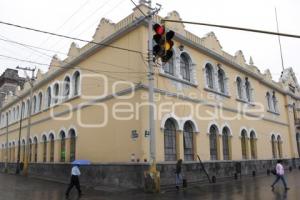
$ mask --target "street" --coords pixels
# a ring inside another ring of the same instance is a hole
[[[80,198],[77,197],[77,192],[74,187],[69,198],[70,199],[93,200],[111,199],[114,200],[122,199],[124,200],[128,199],[145,200],[151,199],[158,200],[174,200],[185,199],[194,200],[192,199],[211,200],[221,199],[228,200],[272,200],[270,199],[279,200],[283,199],[294,200],[300,200],[300,171],[294,170],[287,173],[287,181],[290,188],[289,192],[285,192],[281,183],[276,185],[274,191],[272,191],[270,186],[275,177],[273,176],[244,177],[240,180],[236,180],[221,182],[215,184],[193,185],[184,190],[177,191],[174,189],[163,189],[160,194],[147,194],[142,191],[131,190],[127,190],[116,188],[112,188],[101,186],[94,188],[82,188],[83,192],[83,196]],[[47,181],[34,178],[28,178],[20,176],[10,175],[0,173],[0,200],[58,200],[65,199],[64,194],[67,185],[50,181]]]

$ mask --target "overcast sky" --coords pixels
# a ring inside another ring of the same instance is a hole
[[[8,22],[43,30],[54,32],[84,39],[91,40],[100,19],[104,17],[110,19],[114,22],[118,22],[131,13],[134,6],[130,0],[34,0],[2,0],[0,3],[0,21]],[[162,5],[161,16],[165,16],[170,12],[174,10],[178,11],[182,20],[244,27],[272,31],[276,31],[275,6],[277,10],[280,32],[292,34],[300,35],[300,0],[243,0],[225,0],[227,1],[215,0],[204,1],[196,0],[154,0],[152,4],[159,3]],[[282,70],[278,40],[277,36],[268,35],[192,25],[186,25],[186,29],[202,37],[208,32],[213,31],[216,35],[225,51],[233,55],[238,50],[242,50],[248,63],[251,55],[254,63],[262,71],[268,68],[270,69],[274,80],[277,80]],[[72,40],[65,39],[25,30],[6,26],[0,24],[0,39],[12,40],[67,54]],[[42,54],[27,48],[18,45],[5,42],[0,40],[0,56],[2,55],[48,64],[54,52],[44,51]],[[281,37],[284,62],[285,67],[293,67],[298,79],[300,72],[300,39]],[[37,67],[46,72],[47,66],[23,62],[1,57],[0,58],[0,70],[1,74],[7,68],[14,68],[18,65],[24,67]],[[64,58],[65,54],[60,54],[59,57]],[[136,3],[140,0],[134,0]]]

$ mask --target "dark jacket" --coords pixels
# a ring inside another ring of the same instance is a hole
[[[177,163],[176,166],[176,172],[174,173],[179,174],[181,173],[181,164]]]

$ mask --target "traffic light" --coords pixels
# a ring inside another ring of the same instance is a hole
[[[160,57],[164,55],[164,50],[163,46],[165,41],[164,40],[164,36],[165,30],[163,26],[158,24],[154,24],[153,27],[154,32],[155,30],[155,35],[153,35],[153,40],[155,43],[155,45],[153,45],[153,55],[156,56]]]
[[[155,43],[153,46],[153,55],[161,58],[162,62],[167,62],[173,56],[173,52],[172,48],[174,44],[174,43],[172,40],[175,34],[173,30],[172,32],[171,30],[166,33],[165,32],[165,27],[159,24],[154,24],[153,27],[153,31],[154,29],[155,33],[153,36],[153,40]]]
[[[172,58],[173,54],[173,52],[172,48],[174,44],[173,40],[172,42],[172,38],[173,38],[175,34],[174,31],[171,30],[167,32],[165,38],[165,43],[164,47],[165,49],[165,53],[163,57],[162,56],[162,61],[164,62],[168,62],[169,59]]]

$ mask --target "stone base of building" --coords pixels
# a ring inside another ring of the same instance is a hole
[[[118,187],[135,188],[144,188],[144,172],[149,169],[149,165],[145,163],[115,163],[113,164],[95,164],[81,167],[81,171],[82,175],[80,179],[82,185],[93,187],[101,185]],[[209,177],[212,182],[217,182],[221,180],[233,180],[242,176],[266,175],[275,167],[277,160],[241,160],[237,161],[211,161],[203,162],[203,166],[207,172]],[[30,163],[29,168],[29,176],[65,183],[69,182],[71,168],[71,164]],[[182,165],[183,173],[185,178],[190,183],[209,182],[208,178],[199,162],[187,162]],[[158,163],[157,168],[160,173],[160,181],[161,187],[167,187],[175,184],[175,162],[169,162],[167,163]],[[294,159],[283,159],[284,165],[288,170],[300,169],[300,158]],[[8,169],[9,173],[15,173],[16,169],[16,163],[8,163]],[[3,161],[0,165],[1,172],[5,172],[4,164]]]

